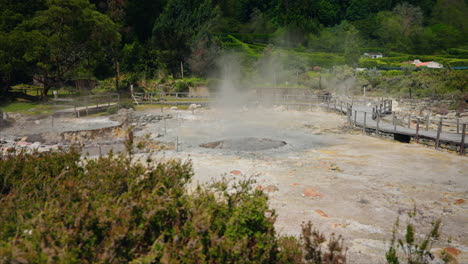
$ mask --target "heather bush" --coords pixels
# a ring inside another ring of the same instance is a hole
[[[163,163],[150,160],[136,162],[132,154],[113,154],[95,159],[81,158],[79,149],[46,153],[11,152],[0,157],[0,263],[344,263],[346,259],[341,238],[330,238],[328,249],[322,250],[321,246],[325,239],[317,230],[311,231],[311,224],[304,225],[301,240],[291,237],[282,237],[277,235],[274,228],[276,213],[268,206],[266,194],[252,187],[253,181],[230,182],[223,180],[208,186],[199,187],[189,192],[187,186],[193,174],[190,162],[171,161]],[[128,144],[131,149],[131,135]]]

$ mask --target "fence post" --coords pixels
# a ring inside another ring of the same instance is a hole
[[[408,128],[412,127],[411,126],[411,118],[412,114],[410,113],[408,117]]]
[[[460,148],[460,153],[461,155],[465,155],[465,138],[466,128],[466,124],[463,124],[462,127],[462,134]]]
[[[457,127],[457,134],[459,134],[459,118],[456,119]]]
[[[351,119],[352,111],[350,107],[347,107],[347,113],[348,123],[351,123]]]
[[[380,113],[379,112],[375,113],[377,114],[377,118],[376,129],[376,134],[380,133],[379,132],[379,127],[380,117]]]
[[[358,126],[357,125],[357,110],[354,110],[354,127]]]
[[[363,127],[363,131],[365,134],[366,130],[366,118],[367,112],[364,111],[364,116]]]
[[[392,120],[394,128],[394,132],[396,132],[396,121],[395,112],[392,111],[393,120],[392,118]]]
[[[437,134],[435,148],[438,149],[439,149],[440,140],[440,136],[442,128],[442,119],[441,117],[438,125]]]
[[[340,115],[343,111],[342,108],[343,104],[342,100],[341,102],[340,100],[340,112],[341,110]]]
[[[429,124],[430,118],[429,120],[429,115],[427,115],[426,118],[426,131],[430,130],[429,129]]]
[[[415,139],[416,143],[419,143],[419,134],[420,120],[421,119],[417,118],[416,131]]]
[[[86,98],[85,103],[86,114],[88,117],[89,113],[87,100]]]

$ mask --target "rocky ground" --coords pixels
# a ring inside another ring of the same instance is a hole
[[[318,111],[287,111],[281,108],[229,110],[230,111],[197,109],[193,111],[166,109],[162,114],[159,109],[131,113],[129,123],[134,126],[134,133],[138,141],[145,141],[143,152],[153,151],[158,161],[170,159],[192,160],[195,172],[192,188],[199,184],[211,183],[224,177],[233,180],[252,178],[256,180],[255,188],[263,190],[269,195],[271,206],[276,209],[278,216],[276,226],[279,233],[287,235],[299,235],[301,223],[310,220],[318,228],[327,234],[335,233],[343,236],[349,249],[349,263],[384,263],[386,244],[390,239],[393,225],[399,215],[403,228],[409,212],[416,207],[417,213],[414,220],[420,239],[435,218],[441,218],[443,222],[441,241],[435,245],[435,252],[445,248],[461,263],[468,263],[468,158],[414,144],[407,144],[367,136],[343,126],[345,118],[336,114]],[[108,145],[108,149],[121,147],[121,141]],[[98,149],[87,148],[91,155],[99,154]],[[129,113],[120,113],[114,121]],[[205,144],[211,144],[214,148],[205,148]],[[150,154],[142,153],[139,158]]]

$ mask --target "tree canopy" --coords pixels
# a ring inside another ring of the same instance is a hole
[[[5,94],[12,85],[32,82],[33,78],[44,84],[43,97],[51,87],[57,87],[78,76],[105,78],[112,76],[119,70],[140,76],[151,76],[163,72],[175,76],[180,76],[180,64],[184,66],[185,75],[206,76],[212,69],[220,50],[240,45],[228,35],[233,34],[256,49],[245,49],[253,59],[269,44],[286,49],[336,53],[345,58],[344,63],[354,65],[364,49],[415,54],[447,54],[455,49],[466,50],[468,46],[468,6],[466,0],[300,0],[296,1],[282,0],[65,0],[26,0],[20,1],[0,0],[0,96]]]

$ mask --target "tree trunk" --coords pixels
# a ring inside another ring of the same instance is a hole
[[[48,96],[48,91],[49,91],[51,87],[48,81],[44,80],[43,86],[44,86],[41,92],[40,99],[40,100],[45,101],[49,100],[48,99],[47,94]]]
[[[119,86],[120,70],[120,66],[118,61],[116,60],[115,64],[116,74],[116,80],[115,82],[117,92],[119,90]]]

